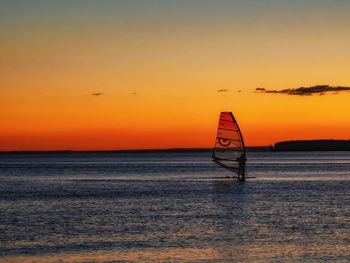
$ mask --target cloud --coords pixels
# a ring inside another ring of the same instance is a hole
[[[327,92],[332,92],[333,94],[337,93],[344,91],[350,91],[350,87],[338,86],[334,86],[334,87],[327,85],[315,85],[317,86],[305,87],[301,87],[294,89],[273,90],[268,90],[264,88],[256,88],[255,92],[262,93],[273,93],[290,95],[305,96],[310,96],[314,94],[323,95]]]
[[[97,92],[95,93],[90,94],[93,96],[99,96],[103,95],[103,93]]]
[[[132,92],[132,95],[137,95],[139,93],[135,92]]]
[[[229,92],[231,90],[227,89],[221,89],[217,90],[217,92]]]

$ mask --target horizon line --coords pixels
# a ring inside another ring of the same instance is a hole
[[[172,148],[154,148],[132,149],[114,149],[106,150],[108,149],[95,150],[91,149],[83,150],[62,149],[44,150],[0,150],[0,154],[13,153],[91,153],[96,152],[94,153],[103,152],[201,152],[212,151],[214,147],[174,147]],[[338,141],[350,141],[350,139],[315,139],[311,140],[294,140],[280,141],[269,145],[249,146],[244,147],[249,151],[269,151],[277,145],[277,144],[289,142],[303,142]]]
[[[187,152],[202,152],[211,151],[214,149],[205,147],[201,148],[196,147],[194,148],[156,148],[134,149],[126,149],[104,150],[72,150],[68,149],[62,150],[10,150],[0,151],[0,154],[5,153],[86,153],[111,152]],[[246,146],[247,149],[265,149],[270,148],[270,146]]]

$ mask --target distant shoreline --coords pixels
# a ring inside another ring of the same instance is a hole
[[[246,147],[246,152],[264,152],[297,151],[350,151],[350,140],[296,140],[294,141],[286,141],[278,142],[273,146],[250,146]],[[109,150],[54,150],[46,151],[36,150],[14,151],[0,151],[0,154],[52,154],[63,153],[67,154],[72,153],[143,153],[182,152],[211,152],[213,148],[161,148],[159,149],[131,149]]]
[[[284,141],[276,143],[272,150],[275,151],[350,151],[350,140],[331,140],[327,139],[329,140],[304,140]]]

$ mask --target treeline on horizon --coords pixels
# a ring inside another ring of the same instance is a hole
[[[293,141],[284,141],[276,143],[274,147],[272,147],[272,151],[350,151],[350,140],[297,140]]]

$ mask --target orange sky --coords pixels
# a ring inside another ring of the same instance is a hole
[[[151,1],[144,3],[93,2],[85,1],[32,4],[14,1],[0,4],[0,33],[3,37],[0,46],[0,150],[86,150],[191,147],[212,147],[220,111],[232,111],[240,125],[247,145],[269,145],[281,140],[302,139],[349,139],[350,93],[303,96],[254,93],[257,87],[277,90],[326,84],[334,86],[350,86],[349,72],[350,62],[350,36],[349,19],[350,3],[338,2],[332,5],[327,1],[262,1],[258,2],[196,1],[191,2]],[[216,92],[226,88],[228,92]],[[93,97],[92,93],[103,93]]]

